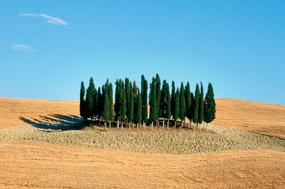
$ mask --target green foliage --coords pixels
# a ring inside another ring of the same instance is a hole
[[[148,83],[143,74],[141,77],[141,92],[142,108],[142,120],[143,122],[147,122],[148,116]]]
[[[85,88],[83,80],[81,83],[80,92],[80,112],[81,118],[82,116],[85,120],[86,118],[86,108],[85,93]]]
[[[189,111],[190,118],[189,116],[190,121],[194,119],[195,111],[195,98],[193,93],[191,91],[191,99],[190,112]]]
[[[156,74],[155,83],[156,81],[156,118],[158,119],[159,117],[160,107],[161,91],[161,82],[159,74]]]
[[[139,91],[138,89],[134,94],[135,94],[134,100],[135,98],[134,105],[134,120],[135,124],[140,124],[142,120],[142,102],[141,93]]]
[[[179,118],[182,120],[186,119],[185,118],[186,112],[185,97],[185,91],[183,82],[182,82],[180,87],[179,102]]]
[[[125,78],[125,88],[126,104],[126,112],[127,120],[129,123],[130,119],[129,121],[130,115],[130,97],[131,91],[130,80],[127,78]]]
[[[124,83],[121,79],[119,83],[120,87],[118,88],[120,88],[119,95],[119,106],[120,120],[124,122],[125,121],[126,121],[126,96],[125,92]]]
[[[199,86],[197,83],[195,93],[195,100],[194,113],[193,122],[196,124],[200,123],[199,122],[199,109],[200,97],[200,93]]]
[[[204,91],[202,83],[200,85],[196,85],[195,95],[191,92],[189,81],[184,88],[183,82],[181,83],[180,88],[175,88],[175,83],[173,80],[172,83],[171,96],[170,93],[170,88],[167,81],[163,79],[162,86],[158,73],[152,80],[150,87],[149,97],[148,95],[148,83],[143,74],[141,77],[141,89],[138,88],[136,82],[131,83],[128,78],[116,80],[115,85],[115,100],[113,100],[113,86],[108,79],[104,85],[96,90],[93,78],[90,78],[87,90],[85,90],[84,82],[81,82],[80,91],[80,115],[85,119],[90,118],[93,120],[103,119],[111,125],[111,121],[115,118],[115,120],[123,122],[134,122],[138,124],[147,122],[148,117],[150,122],[154,122],[158,123],[158,119],[160,118],[170,119],[172,115],[174,120],[179,119],[183,121],[187,117],[195,123],[200,125],[204,120],[207,124],[211,122],[215,119],[216,107],[213,88],[211,83],[209,83],[207,92],[204,99]],[[150,114],[148,115],[148,104],[150,109]]]
[[[175,94],[176,93],[175,89],[176,91],[175,87],[175,83],[176,82],[172,81],[172,85],[171,98],[171,114],[174,118],[175,110]]]
[[[108,88],[108,93],[109,107],[109,120],[113,120],[113,110],[114,112],[113,107],[113,87],[112,83],[109,83]]]
[[[132,83],[130,83],[130,93],[129,98],[129,102],[128,106],[129,104],[128,111],[129,111],[128,114],[129,112],[128,117],[128,121],[131,122],[133,121],[134,115],[134,95],[133,90]]]
[[[216,107],[216,101],[215,103],[213,88],[211,83],[209,83],[207,93],[205,99],[205,112],[204,116],[205,114],[204,120],[206,123],[210,123],[211,122],[215,119]]]
[[[89,86],[87,90],[86,99],[86,103],[87,107],[86,116],[88,117],[92,117],[94,114],[94,100],[95,90],[95,86],[93,78],[91,77],[89,82]]]
[[[190,84],[188,81],[185,87],[185,99],[186,113],[186,117],[189,119],[191,119],[191,97]]]
[[[160,117],[170,119],[171,115],[171,109],[170,98],[169,85],[166,80],[164,80],[162,86],[160,101]]]
[[[175,99],[174,108],[174,112],[173,119],[176,120],[179,118],[179,102],[180,102],[179,98],[180,94],[179,96],[180,93],[178,87],[175,93]]]
[[[200,88],[201,86],[200,91],[199,106],[199,125],[200,123],[201,125],[204,120],[204,91],[202,82],[201,81]]]
[[[103,88],[104,103],[102,104],[104,104],[103,107],[103,117],[105,121],[109,121],[110,119],[110,114],[109,109],[110,111],[109,100],[108,90],[109,86],[109,83],[108,80]]]
[[[156,81],[154,77],[152,80],[152,82],[150,86],[150,98],[149,96],[150,102],[149,101],[150,109],[150,118],[149,118],[151,122],[153,122],[157,120],[157,109],[156,94]]]

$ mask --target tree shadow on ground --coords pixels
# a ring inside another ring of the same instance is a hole
[[[82,128],[83,124],[84,124],[82,120],[79,116],[73,115],[54,114],[50,114],[48,115],[41,115],[40,114],[39,119],[23,117],[24,116],[19,117],[19,119],[28,124],[33,126],[37,128],[44,129],[57,130],[62,131],[73,130],[77,130]]]

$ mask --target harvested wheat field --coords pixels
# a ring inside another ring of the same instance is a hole
[[[285,107],[280,105],[273,105],[233,99],[217,99],[217,120],[206,130],[168,129],[133,129],[99,128],[79,130],[72,130],[73,126],[81,121],[78,115],[78,101],[57,101],[22,99],[6,99],[0,99],[0,160],[0,188],[282,188],[285,184],[285,117]],[[275,122],[270,121],[274,115]]]

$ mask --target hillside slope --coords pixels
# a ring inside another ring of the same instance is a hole
[[[217,99],[217,118],[214,123],[215,124],[225,127],[236,128],[246,130],[254,131],[267,134],[285,137],[285,105],[277,105],[234,99]],[[48,116],[49,117],[71,116],[79,114],[79,110],[78,101],[57,101],[45,100],[23,99],[0,98],[0,128],[7,128],[22,125],[30,125],[21,118],[32,120],[37,122],[46,121]]]
[[[256,102],[244,100],[234,99],[217,99],[217,118],[214,122],[214,124],[226,127],[234,128],[252,131],[265,134],[274,135],[285,138],[285,105],[279,105]]]
[[[83,147],[73,147],[37,142],[17,142],[15,143],[4,143],[0,144],[0,188],[282,188],[285,184],[285,159],[284,152],[270,151],[237,151],[218,153],[198,153],[190,155],[148,154],[118,151],[97,150]]]

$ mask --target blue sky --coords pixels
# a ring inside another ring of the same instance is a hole
[[[68,0],[48,0],[44,1],[32,0],[9,0],[0,2],[0,21],[1,25],[0,34],[0,96],[5,97],[63,99],[78,99],[81,79],[87,83],[90,76],[94,77],[97,86],[102,84],[108,78],[112,81],[118,78],[127,76],[140,82],[140,76],[143,72],[149,80],[155,73],[159,73],[162,79],[173,80],[177,82],[190,81],[193,91],[195,82],[202,81],[206,87],[207,82],[212,82],[214,86],[216,97],[242,98],[251,100],[285,104],[285,75],[285,0],[200,0],[137,0],[121,0],[105,1],[88,0],[84,1]]]

